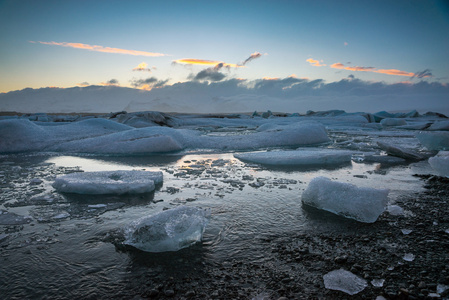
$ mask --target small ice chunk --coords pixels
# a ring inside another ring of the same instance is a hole
[[[59,192],[83,194],[114,194],[137,193],[145,193],[153,191],[155,188],[155,184],[161,183],[163,177],[162,172],[136,171],[138,170],[126,171],[121,170],[117,171],[108,171],[73,173],[57,177],[52,186]]]
[[[421,132],[416,134],[416,136],[422,145],[425,147],[429,150],[449,150],[449,132],[441,131],[437,132]]]
[[[405,235],[411,234],[410,233],[414,230],[409,229],[401,229],[401,232]]]
[[[383,285],[385,281],[385,279],[373,279],[371,282],[371,284],[375,287],[383,287]]]
[[[372,223],[376,221],[379,215],[383,212],[388,201],[388,196],[389,190],[384,189],[360,188],[348,183],[334,182],[327,178],[323,177],[315,177],[310,183],[302,196],[302,202],[308,205],[334,213],[345,217],[354,219],[361,222]]]
[[[42,181],[44,180],[42,180],[38,178],[34,178],[30,180],[30,185],[38,185],[44,182]]]
[[[447,177],[449,177],[449,151],[440,151],[436,156],[429,158],[429,160],[428,161],[432,168],[437,171],[440,175]]]
[[[415,255],[411,253],[407,253],[403,256],[403,260],[411,262],[412,261],[415,259]]]
[[[285,151],[278,151],[258,152],[248,153],[234,154],[235,157],[243,161],[268,165],[288,166],[299,165],[332,165],[346,163],[350,163],[352,152],[350,151],[330,149],[318,149],[314,150],[307,150]]]
[[[161,212],[151,216],[142,218],[132,223],[125,231],[125,239],[124,244],[126,244],[147,252],[156,252],[177,251],[183,248],[188,247],[200,241],[207,225],[209,219],[210,213],[205,210],[193,207],[179,206],[179,207]]]
[[[438,284],[437,287],[437,291],[436,289],[437,293],[439,293],[440,294],[445,292],[445,291],[449,289],[449,285]]]
[[[400,126],[407,125],[407,123],[404,119],[390,118],[385,118],[380,121],[381,125],[385,127],[392,126]]]
[[[360,292],[367,286],[367,282],[365,280],[358,277],[352,273],[343,269],[338,269],[340,270],[335,270],[328,273],[323,276],[325,288],[329,289],[342,291],[350,295],[354,295]]]
[[[389,205],[387,208],[388,213],[394,216],[403,215],[404,215],[404,209],[397,205]]]
[[[97,204],[95,205],[88,205],[88,208],[104,208],[108,206],[105,204]]]

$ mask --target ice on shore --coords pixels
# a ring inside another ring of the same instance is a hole
[[[350,163],[351,161],[352,151],[329,149],[316,149],[314,150],[306,150],[284,151],[275,151],[261,152],[247,153],[233,154],[238,159],[247,162],[258,163],[268,165],[288,166],[313,165],[333,165],[337,164]]]
[[[132,171],[120,171],[107,171],[89,172],[73,173],[57,177],[53,184],[53,186],[58,192],[84,194],[115,194],[138,193],[145,193],[152,192],[155,188],[155,184],[158,184],[162,183],[163,177],[162,172],[153,172],[132,170]]]
[[[336,182],[324,177],[315,177],[309,184],[307,188],[302,195],[302,202],[313,207],[331,212],[335,214],[356,220],[361,222],[372,223],[376,221],[379,216],[385,209],[388,199],[389,190],[368,188],[360,188],[348,183]]]
[[[205,210],[193,207],[183,206],[164,211],[148,217],[144,217],[130,224],[125,230],[125,239],[124,244],[129,245],[141,250],[148,252],[157,252],[176,251],[190,246],[202,240],[202,236],[209,221],[210,213]]]
[[[441,176],[449,177],[449,151],[440,151],[436,156],[429,158],[429,160],[428,161],[432,168],[438,172]]]
[[[328,273],[323,276],[325,288],[334,290],[338,290],[346,293],[350,295],[354,295],[364,290],[367,286],[367,282],[363,279],[357,276],[350,272],[343,269],[338,269],[340,270],[335,270]]]
[[[437,132],[421,132],[416,134],[416,136],[422,145],[426,147],[429,150],[449,150],[449,132],[446,132],[441,131]]]

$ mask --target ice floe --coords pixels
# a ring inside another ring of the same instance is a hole
[[[323,276],[325,288],[334,290],[338,290],[346,293],[350,295],[354,295],[364,290],[367,285],[367,281],[357,276],[350,272],[343,269],[338,269],[340,270],[335,270],[328,273]]]
[[[429,158],[429,160],[428,161],[432,168],[437,171],[439,175],[449,177],[449,151],[440,151],[436,156]]]
[[[190,246],[202,240],[202,236],[208,223],[210,215],[208,211],[199,208],[184,206],[179,207],[161,212],[151,216],[142,218],[129,225],[125,230],[125,239],[124,244],[129,245],[141,250],[148,252],[157,252],[176,251]]]
[[[324,210],[349,218],[362,222],[369,223],[375,222],[379,216],[385,209],[388,199],[389,190],[358,187],[351,184],[332,181],[325,177],[315,177],[309,184],[307,188],[302,195],[302,202],[313,207]]]
[[[380,124],[385,127],[392,126],[400,126],[407,125],[407,124],[406,120],[402,119],[390,118],[385,118],[380,121]]]
[[[286,166],[315,165],[333,165],[337,164],[350,163],[352,154],[352,151],[329,149],[320,149],[308,150],[300,149],[302,150],[288,151],[273,151],[263,152],[245,153],[235,154],[233,155],[241,161],[270,165]]]
[[[126,171],[119,170],[117,171],[79,172],[60,176],[55,179],[53,186],[58,192],[84,194],[114,194],[137,193],[147,193],[153,191],[155,188],[155,184],[159,184],[162,183],[163,177],[162,172],[137,171],[138,170]]]
[[[405,149],[401,147],[387,143],[381,142],[377,142],[378,146],[388,154],[394,156],[402,158],[409,160],[421,160],[425,158],[420,154],[410,149]]]
[[[18,225],[30,223],[32,219],[28,216],[21,216],[14,213],[3,210],[0,210],[0,225]]]

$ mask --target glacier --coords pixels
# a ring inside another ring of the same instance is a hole
[[[152,192],[157,184],[161,184],[163,180],[163,176],[162,172],[154,172],[133,170],[129,171],[119,170],[115,171],[79,172],[63,175],[56,178],[52,185],[58,192],[66,193],[89,194],[117,194],[140,193],[145,193]]]
[[[302,195],[302,202],[313,207],[331,212],[338,215],[356,220],[360,222],[369,223],[374,223],[382,212],[384,211],[388,201],[388,196],[389,190],[384,189],[364,188],[360,188],[352,184],[332,181],[328,178],[319,176],[312,180]]]
[[[166,210],[151,216],[144,217],[130,224],[125,230],[125,239],[124,244],[129,245],[146,252],[161,252],[176,251],[190,246],[202,240],[202,237],[210,217],[210,212],[206,210],[194,207],[180,206],[169,210]]]

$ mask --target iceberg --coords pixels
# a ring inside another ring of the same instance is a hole
[[[432,168],[438,172],[441,176],[449,177],[449,151],[440,151],[436,156],[429,158],[429,160],[428,161]]]
[[[382,142],[377,141],[377,143],[379,147],[390,155],[402,158],[409,160],[420,160],[424,159],[424,157],[418,153],[414,151],[409,149],[405,149],[397,146]]]
[[[340,270],[335,270],[328,273],[323,276],[325,288],[334,290],[338,290],[346,293],[350,295],[354,295],[364,290],[368,283],[363,279],[362,279],[350,272],[343,269],[338,269]]]
[[[442,131],[438,132],[421,132],[416,134],[416,136],[422,145],[428,149],[429,150],[449,150],[449,132],[445,132]]]
[[[151,216],[141,218],[128,226],[125,230],[125,239],[124,244],[129,245],[146,252],[157,252],[176,251],[190,246],[202,240],[202,236],[209,221],[210,213],[205,210],[193,207],[183,206],[161,212]]]
[[[432,131],[449,131],[449,121],[440,121],[432,124],[427,130]]]
[[[234,155],[237,159],[248,162],[269,165],[287,166],[312,165],[331,165],[347,163],[351,163],[352,151],[329,149],[316,149],[314,150],[306,150],[284,151],[277,151],[259,152],[235,154]]]
[[[406,120],[402,119],[392,118],[385,118],[380,121],[380,123],[383,127],[396,126],[400,126],[407,125],[407,124]]]
[[[107,171],[89,172],[73,173],[57,177],[52,185],[58,192],[84,194],[115,194],[138,193],[146,193],[151,192],[155,189],[155,185],[162,183],[163,177],[162,172],[136,171],[138,170],[126,171],[119,170],[117,171]]]
[[[307,188],[302,195],[302,202],[313,207],[331,212],[335,214],[356,220],[361,222],[372,223],[376,221],[379,216],[385,209],[388,199],[389,190],[384,189],[360,188],[348,183],[335,182],[325,177],[315,177],[309,184]]]

